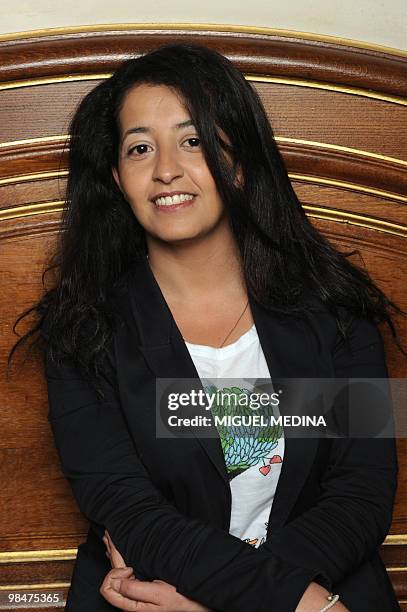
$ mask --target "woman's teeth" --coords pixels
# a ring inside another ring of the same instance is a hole
[[[185,201],[192,200],[194,196],[190,194],[177,194],[173,196],[170,196],[160,197],[155,200],[155,204],[158,205],[162,206],[178,204]]]

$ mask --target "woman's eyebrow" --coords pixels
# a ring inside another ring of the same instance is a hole
[[[148,133],[154,131],[154,128],[149,127],[145,126],[136,126],[128,129],[124,134],[122,140],[124,140],[128,135],[138,133]],[[187,127],[194,126],[194,122],[191,119],[178,123],[173,126],[173,129],[181,129]]]

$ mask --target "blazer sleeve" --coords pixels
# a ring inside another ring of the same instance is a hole
[[[49,399],[49,418],[64,473],[70,484],[80,509],[89,520],[107,529],[126,562],[147,579],[160,579],[174,585],[180,593],[215,610],[244,612],[248,610],[290,612],[294,610],[308,585],[319,573],[311,567],[302,567],[295,561],[281,559],[274,551],[258,551],[232,535],[184,515],[168,502],[153,484],[146,469],[140,459],[123,417],[115,386],[115,381],[106,379],[103,383],[104,399],[100,401],[91,387],[70,362],[57,363],[46,352],[45,367]]]
[[[282,559],[305,568],[317,569],[324,578],[316,580],[330,590],[346,576],[351,573],[377,550],[387,534],[391,524],[397,477],[397,457],[394,437],[378,438],[347,437],[330,439],[329,460],[321,483],[321,493],[314,506],[287,524],[259,548],[272,552]],[[364,319],[353,318],[350,327],[349,342],[337,341],[333,351],[335,376],[339,378],[369,378],[386,379],[387,375],[382,339],[376,327]],[[390,431],[393,425],[390,409]]]

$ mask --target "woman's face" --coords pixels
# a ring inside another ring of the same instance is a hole
[[[119,117],[121,136],[117,168],[113,168],[113,175],[139,222],[145,229],[147,236],[168,242],[175,242],[202,237],[227,226],[224,208],[215,183],[206,163],[196,128],[192,123],[190,116],[177,93],[165,86],[142,84],[133,88],[125,97]]]

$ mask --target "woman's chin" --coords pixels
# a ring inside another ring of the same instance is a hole
[[[158,232],[153,235],[150,235],[153,241],[157,241],[161,243],[166,243],[173,246],[191,244],[195,242],[197,243],[203,240],[208,233],[207,231],[194,229],[186,230],[176,229],[178,230],[166,231]]]

